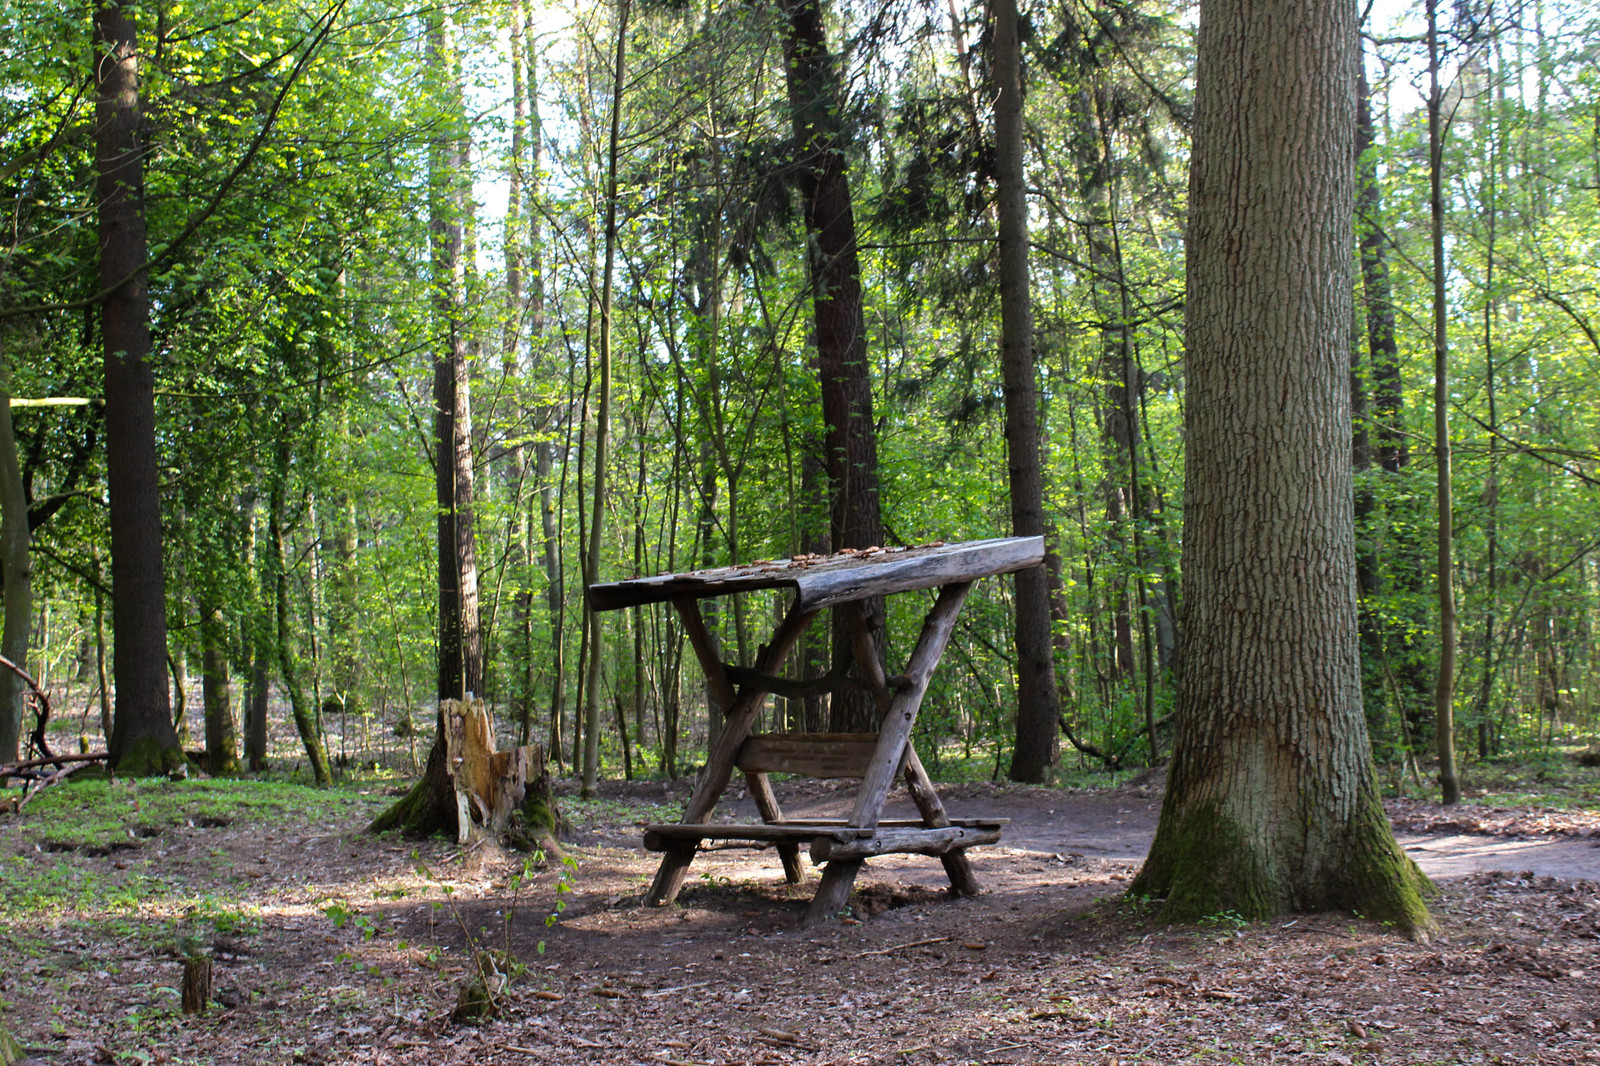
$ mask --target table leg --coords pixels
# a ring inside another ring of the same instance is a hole
[[[806,927],[837,918],[846,905],[855,880],[863,864],[863,860],[838,860],[827,862],[818,888],[802,922]]]
[[[739,748],[746,739],[768,693],[746,685],[735,695],[707,634],[696,600],[686,597],[673,601],[683,620],[686,633],[720,702],[726,698],[724,726],[709,754],[699,782],[681,820],[683,824],[706,823],[731,778]],[[763,673],[774,673],[817,612],[792,607],[769,642],[756,658],[755,669]],[[645,902],[656,906],[671,902],[681,888],[688,867],[693,861],[694,845],[665,853]]]
[[[874,653],[869,621],[860,611],[853,611],[851,616],[854,649],[856,660],[875,696],[881,712],[887,720],[895,696],[889,690],[883,667]],[[925,769],[911,744],[908,735],[905,746],[904,775],[909,793],[928,828],[939,828],[950,825],[949,819]],[[955,894],[969,896],[979,894],[980,887],[964,849],[942,854],[941,860]],[[945,641],[941,641],[933,656],[929,673],[942,653]]]
[[[645,899],[645,904],[654,906],[671,903],[679,893],[696,852],[697,844],[689,841],[686,846],[665,852]]]
[[[761,772],[747,772],[745,776],[750,794],[764,822],[768,824],[783,823],[783,816],[767,775]],[[776,845],[784,870],[786,882],[790,884],[802,884],[805,880],[805,873],[800,861],[798,843],[786,842]]]
[[[904,773],[908,791],[928,828],[939,828],[950,825],[948,816],[923,765],[908,741]],[[956,849],[940,856],[942,864],[950,880],[952,891],[960,896],[974,896],[980,894],[981,888],[964,849]]]

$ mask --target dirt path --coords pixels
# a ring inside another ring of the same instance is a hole
[[[1436,880],[1451,880],[1496,870],[1570,879],[1600,880],[1600,813],[1583,810],[1559,812],[1497,808],[1448,808],[1418,801],[1391,801],[1390,810],[1401,846]],[[978,784],[944,789],[949,813],[1009,817],[1002,847],[1010,854],[1060,858],[1077,857],[1127,863],[1134,871],[1147,853],[1157,825],[1162,798],[1159,781],[1112,790],[1061,790]],[[786,811],[800,817],[838,814],[849,791],[806,785],[780,793]],[[903,798],[891,805],[892,817],[915,817],[915,812]],[[758,819],[747,798],[733,807],[740,819]]]

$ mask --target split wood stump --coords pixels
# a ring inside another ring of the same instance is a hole
[[[938,855],[957,894],[972,895],[980,889],[964,850],[998,841],[1006,819],[949,818],[910,741],[917,713],[973,581],[1042,564],[1043,538],[1023,537],[897,549],[853,549],[825,558],[815,556],[592,585],[587,589],[590,608],[599,611],[670,601],[678,612],[725,721],[681,822],[646,826],[645,847],[664,854],[646,901],[665,905],[677,896],[702,840],[747,840],[774,844],[790,884],[805,880],[799,854],[802,845],[825,870],[804,921],[809,925],[840,913],[865,859],[890,852]],[[818,683],[788,680],[774,675],[811,621],[824,609],[842,610],[852,633],[853,669],[830,671],[824,687],[864,686],[873,693],[881,716],[877,734],[752,734],[768,694],[808,691]],[[795,593],[787,614],[749,669],[721,663],[701,616],[698,600],[737,592],[785,588]],[[930,588],[940,589],[902,675],[889,676],[878,656],[865,600]],[[772,772],[860,780],[849,817],[841,820],[794,820],[783,816],[767,776]],[[710,825],[711,814],[736,769],[743,772],[763,824]],[[913,823],[880,818],[890,786],[902,774],[921,818]]]
[[[535,744],[497,752],[493,720],[483,700],[473,698],[470,692],[466,701],[443,700],[441,706],[446,748],[446,766],[453,783],[457,809],[458,843],[465,844],[476,836],[497,836],[506,829],[512,813],[522,804],[531,775],[542,774],[542,749]]]

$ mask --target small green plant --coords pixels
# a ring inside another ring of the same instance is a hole
[[[535,880],[536,869],[546,861],[545,851],[538,850],[524,858],[504,884],[511,897],[500,910],[502,948],[496,949],[486,947],[494,933],[482,926],[475,934],[468,926],[456,902],[454,886],[445,883],[426,862],[417,861],[417,874],[439,886],[442,899],[431,902],[435,914],[446,909],[470,949],[473,963],[459,989],[457,1004],[451,1016],[460,1023],[498,1016],[502,996],[512,980],[526,973],[526,967],[516,959],[510,940],[516,914],[525,891]],[[578,867],[577,859],[564,855],[556,868],[552,886],[553,900],[544,920],[545,928],[553,927],[567,907],[566,896],[572,891]],[[547,945],[541,938],[535,949],[542,956]]]
[[[1236,930],[1242,929],[1249,924],[1249,920],[1236,911],[1230,909],[1221,911],[1201,917],[1197,924],[1203,926],[1225,928]]]
[[[364,941],[371,941],[379,935],[380,929],[372,919],[341,902],[333,901],[324,907],[323,912],[330,920],[336,929],[341,930],[352,923],[360,933]]]

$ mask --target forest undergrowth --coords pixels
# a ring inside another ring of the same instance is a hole
[[[613,783],[597,801],[567,801],[578,832],[563,862],[363,834],[362,827],[394,788],[374,781],[331,790],[253,781],[89,782],[55,788],[0,827],[0,950],[11,961],[0,980],[6,1023],[37,1061],[55,1063],[1006,1063],[1583,1063],[1600,1059],[1600,884],[1509,869],[1442,881],[1432,907],[1440,932],[1422,944],[1354,915],[1314,915],[1253,924],[1222,913],[1189,928],[1151,925],[1152,906],[1124,894],[1137,860],[1096,854],[1083,841],[1145,832],[1160,802],[1159,778],[1105,789],[962,784],[945,790],[952,809],[1012,817],[1005,843],[974,853],[987,892],[976,899],[949,899],[936,861],[907,856],[870,863],[847,916],[817,929],[797,925],[812,886],[786,887],[770,853],[730,848],[701,854],[677,906],[639,908],[655,860],[640,849],[640,824],[674,816],[687,783]],[[1548,766],[1538,804],[1500,804],[1498,791],[1449,811],[1417,798],[1391,800],[1391,817],[1407,831],[1600,842],[1594,769],[1555,774]],[[212,959],[215,1000],[203,1016],[183,1015],[178,990],[186,956]],[[487,961],[494,976],[486,1017],[462,1020],[460,989]],[[825,807],[841,794],[823,785],[779,784],[786,805]]]

